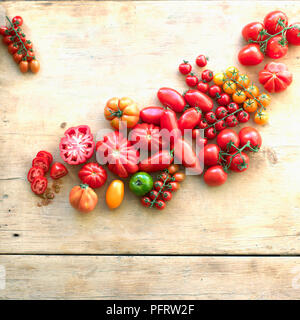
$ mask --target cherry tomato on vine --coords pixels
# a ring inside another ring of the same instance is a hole
[[[27,40],[24,44],[27,50],[31,50],[33,47],[33,45],[31,41]]]
[[[246,96],[245,91],[241,90],[237,90],[232,96],[232,100],[237,103],[239,104],[243,103],[246,99]]]
[[[33,51],[28,50],[26,58],[28,62],[32,61],[34,59],[35,55]]]
[[[174,174],[173,177],[175,180],[173,181],[180,182],[184,181],[185,177],[185,174],[182,172],[178,172]]]
[[[271,101],[271,97],[266,93],[261,93],[257,98],[260,103],[265,107],[268,107],[270,105]]]
[[[24,61],[24,60],[20,62],[19,65],[20,70],[22,73],[26,73],[27,72],[29,68],[28,61]]]
[[[169,166],[168,169],[169,174],[173,175],[175,173],[178,171],[179,171],[179,165],[177,164],[173,164]]]
[[[237,87],[235,83],[233,81],[229,80],[225,82],[223,86],[223,91],[228,94],[232,94],[236,91]]]
[[[18,44],[14,43],[12,43],[8,45],[8,52],[12,55],[13,55],[17,52],[19,48]]]
[[[214,139],[216,137],[217,133],[216,129],[214,127],[209,127],[211,128],[207,128],[205,131],[205,137],[208,139]]]
[[[286,14],[281,11],[272,11],[265,16],[264,20],[264,24],[265,28],[269,34],[273,34],[272,35],[281,31],[284,27],[288,25],[288,19]],[[279,24],[279,19],[281,21],[283,25],[282,26],[280,22]]]
[[[8,35],[8,31],[9,32],[7,27],[5,26],[0,26],[0,35],[4,36]]]
[[[22,54],[17,52],[17,54],[16,52],[13,56],[14,61],[18,64],[19,64],[23,57],[23,55]]]
[[[239,112],[238,111],[237,118],[240,123],[244,123],[248,121],[249,121],[250,117],[250,114],[246,111],[243,110]]]
[[[178,190],[180,188],[180,184],[178,182],[174,181],[170,182],[167,184],[167,186],[166,190],[168,190],[171,192],[174,192]]]
[[[266,39],[266,35],[263,35],[262,33],[265,28],[263,24],[259,22],[252,22],[248,24],[242,29],[242,35],[244,39],[248,42],[249,40],[258,41],[264,40]]]
[[[245,127],[240,130],[239,135],[240,142],[240,146],[243,147],[249,142],[250,142],[250,147],[260,149],[260,148],[262,144],[262,139],[260,133],[255,128],[251,127]],[[252,150],[247,147],[243,150]]]
[[[201,77],[203,81],[210,82],[212,80],[214,76],[212,71],[210,70],[204,70],[201,75]]]
[[[169,191],[163,191],[160,196],[159,195],[160,200],[166,201],[170,201],[172,198],[172,193]]]
[[[209,168],[208,169],[204,174],[204,180],[207,185],[212,186],[219,186],[225,183],[227,179],[227,174],[222,167],[223,166],[217,165]]]
[[[221,119],[225,117],[226,115],[227,117],[228,111],[224,106],[220,106],[216,108],[215,112],[217,119]]]
[[[230,79],[232,79],[236,80],[238,78],[239,74],[239,70],[235,67],[231,66],[232,67],[228,67],[225,71],[226,76]]]
[[[236,148],[233,146],[232,145],[228,151],[229,145],[229,143],[233,144],[237,147],[239,147],[240,143],[240,139],[237,133],[231,129],[227,129],[221,131],[218,136],[217,139],[217,143],[218,145],[223,151],[232,152],[236,151]]]
[[[167,181],[171,179],[171,178],[170,174],[169,174],[165,172],[164,172],[159,176],[161,176],[160,180],[163,181]]]
[[[160,191],[160,190],[163,186],[163,182],[160,180],[158,180],[153,183],[154,190],[159,191]]]
[[[196,86],[199,81],[199,80],[192,72],[191,74],[187,76],[185,80],[186,80],[186,84],[191,87],[192,87]]]
[[[141,198],[141,202],[144,207],[149,207],[151,204],[151,199],[149,197],[145,196]]]
[[[208,124],[206,120],[205,119],[201,119],[198,125],[200,129],[204,129],[208,127]]]
[[[242,87],[248,88],[249,84],[250,84],[250,80],[248,76],[244,74],[240,74],[237,79],[237,86],[240,88],[244,88]]]
[[[15,16],[12,20],[13,25],[16,27],[21,27],[23,24],[23,20],[21,16]]]
[[[155,207],[160,210],[163,210],[166,206],[165,202],[162,200],[157,200],[155,204]]]
[[[192,67],[188,62],[188,61],[183,60],[183,64],[182,62],[179,66],[179,72],[184,75],[189,74],[191,72],[192,68]]]
[[[288,27],[294,27],[292,28],[287,30],[286,34],[286,38],[289,44],[295,45],[299,46],[300,44],[300,38],[299,34],[300,30],[300,23],[298,22],[292,24]]]
[[[207,145],[208,140],[205,138],[203,138],[199,135],[196,139],[196,143],[199,147],[203,148],[206,144]]]
[[[239,62],[243,65],[256,65],[262,62],[264,58],[264,56],[260,49],[259,45],[257,44],[252,43],[243,47],[239,52],[238,56]]]
[[[230,115],[226,118],[225,122],[226,126],[231,127],[235,127],[238,123],[238,121],[235,115]]]
[[[283,38],[283,37],[279,35],[270,39],[267,44],[266,51],[266,55],[273,59],[278,59],[286,55],[288,51],[288,47],[287,43]]]
[[[269,119],[269,114],[265,111],[262,110],[262,111],[256,113],[254,118],[254,122],[258,124],[263,125],[267,123]]]
[[[259,94],[259,89],[256,85],[252,84],[247,88],[247,90],[245,92],[246,96],[249,98],[257,97]]]
[[[216,116],[214,112],[212,111],[208,112],[205,115],[205,119],[207,123],[212,124],[216,122]]]
[[[209,96],[213,98],[217,97],[216,96],[221,94],[222,92],[221,88],[217,85],[214,85],[210,86],[210,87],[208,91]]]
[[[213,80],[215,84],[219,86],[223,85],[226,80],[226,75],[223,73],[218,73],[214,75]]]
[[[257,107],[257,103],[256,100],[252,99],[248,99],[244,102],[243,106],[244,110],[250,113],[256,111],[258,106]]]
[[[220,105],[225,106],[229,104],[231,100],[229,95],[226,93],[222,93],[217,100],[217,103]]]
[[[5,36],[2,38],[2,42],[6,45],[10,45],[9,44],[13,43],[12,37],[8,35],[9,36]]]
[[[30,69],[33,73],[35,73],[39,72],[40,68],[40,65],[39,61],[36,60],[36,59],[32,59],[34,60],[30,61],[29,65]]]
[[[207,62],[208,58],[203,55],[199,55],[196,59],[196,63],[199,67],[203,67],[207,65]]]
[[[149,198],[152,200],[157,199],[158,195],[158,191],[154,190],[151,190],[149,193]]]
[[[208,83],[203,81],[199,81],[197,85],[197,89],[201,92],[203,93],[207,93],[209,89],[209,85]]]
[[[215,123],[215,128],[217,131],[221,131],[225,129],[226,127],[226,125],[225,120],[222,119]]]
[[[237,103],[233,102],[232,102],[228,104],[227,109],[230,114],[233,113],[239,109],[239,107]]]
[[[248,155],[243,152],[233,155],[229,156],[228,155],[226,162],[227,160],[227,164],[232,171],[239,172],[241,172],[246,171],[249,165],[249,159]]]

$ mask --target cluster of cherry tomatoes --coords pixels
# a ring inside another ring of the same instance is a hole
[[[288,44],[296,45],[300,45],[300,23],[294,23],[288,26],[288,17],[283,11],[272,11],[265,16],[263,23],[259,22],[252,22],[248,24],[243,28],[242,33],[243,38],[249,43],[241,49],[238,55],[239,62],[244,65],[256,65],[262,62],[264,58],[264,54],[273,59],[278,59],[286,55],[288,51]]]
[[[0,33],[2,36],[2,42],[8,46],[8,52],[12,55],[14,60],[19,66],[21,72],[26,73],[30,69],[33,73],[37,73],[40,69],[40,65],[38,60],[36,60],[35,54],[33,48],[32,42],[26,39],[26,35],[22,31],[21,27],[23,24],[23,20],[21,16],[16,16],[11,20],[7,17],[9,23],[9,27],[5,26],[0,26]]]

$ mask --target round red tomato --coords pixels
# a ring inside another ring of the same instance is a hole
[[[201,77],[203,81],[208,82],[209,82],[213,79],[213,75],[214,76],[212,71],[210,70],[204,70],[202,73]]]
[[[292,28],[287,30],[286,34],[286,38],[289,44],[295,45],[299,46],[300,44],[300,37],[299,33],[300,31],[300,23],[298,22],[292,24],[288,27],[294,27]]]
[[[200,129],[204,129],[208,127],[208,123],[205,121],[207,120],[201,119],[198,125]]]
[[[217,119],[221,119],[225,117],[226,115],[227,117],[228,111],[224,106],[220,106],[216,108],[215,112]]]
[[[231,127],[235,127],[238,123],[238,121],[235,115],[230,115],[226,118],[225,122],[226,126]]]
[[[4,36],[9,34],[8,28],[5,26],[0,26],[0,35]]]
[[[248,155],[243,152],[240,153],[238,153],[231,156],[228,156],[226,161],[227,163],[227,164],[232,171],[239,172],[241,172],[246,171],[249,165],[249,159]]]
[[[222,93],[222,89],[217,85],[213,85],[209,88],[208,92],[209,96],[213,98],[214,98]]]
[[[240,139],[238,134],[234,131],[231,129],[227,129],[229,128],[222,130],[219,134],[217,138],[217,143],[218,145],[223,151],[232,152],[236,151],[236,149],[233,145],[233,144],[237,147],[239,147],[240,143]],[[229,142],[232,145],[229,150],[227,150],[229,147]]]
[[[92,188],[98,188],[102,186],[105,183],[107,179],[107,174],[105,169],[101,166],[96,163],[86,163],[81,169],[78,174],[78,176],[83,183],[88,185]]]
[[[44,176],[44,170],[40,167],[35,166],[31,168],[30,169],[27,176],[27,180],[31,183],[33,182],[35,178],[40,176]]]
[[[42,194],[46,191],[48,183],[48,181],[46,177],[42,176],[39,176],[35,178],[31,184],[31,189],[34,193],[38,195]]]
[[[2,42],[7,45],[11,44],[13,41],[12,42],[12,37],[8,35],[6,37],[5,35],[2,39]]]
[[[207,62],[208,58],[207,58],[203,55],[199,55],[196,59],[196,63],[199,67],[203,67],[207,65]]]
[[[217,103],[221,105],[221,106],[225,106],[229,104],[231,100],[229,95],[226,93],[222,93],[217,100]]]
[[[228,103],[227,109],[229,113],[233,113],[239,109],[239,107],[237,103],[233,102],[232,101],[229,105]]]
[[[141,202],[144,207],[149,207],[151,204],[151,199],[149,197],[145,196],[141,198]]]
[[[265,28],[269,34],[274,34],[280,32],[284,27],[288,25],[288,18],[286,14],[281,11],[272,11],[265,16],[264,20],[264,24]]]
[[[189,62],[184,60],[183,63],[182,62],[179,66],[179,72],[184,75],[189,74],[191,72],[192,68],[192,66],[188,63]]]
[[[204,180],[207,185],[212,186],[219,186],[225,183],[227,179],[227,174],[222,167],[223,166],[217,165],[209,168],[208,169],[205,173],[204,176]]]
[[[203,81],[199,81],[198,85],[197,83],[197,88],[200,92],[205,93],[207,93],[209,89],[209,85],[208,83]]]
[[[264,40],[266,37],[267,36],[262,34],[265,29],[263,24],[259,22],[254,22],[247,24],[242,30],[242,35],[244,39],[248,42],[249,40],[258,41]]]
[[[278,59],[286,55],[288,51],[288,47],[287,43],[283,38],[283,37],[279,35],[272,38],[268,41],[266,51],[266,55],[273,59]]]
[[[155,207],[159,210],[163,210],[166,206],[165,202],[162,200],[157,200],[155,204]]]
[[[239,133],[240,145],[241,147],[245,146],[249,141],[250,143],[250,147],[258,149],[260,149],[260,148],[262,144],[262,139],[260,134],[255,128],[249,127],[245,127],[241,129]],[[243,150],[250,150],[248,147]]]
[[[205,114],[205,119],[207,123],[212,124],[216,122],[216,114],[212,111],[210,111]]]
[[[16,43],[12,43],[8,45],[8,52],[12,55],[13,55],[18,51],[19,47]]]
[[[16,27],[21,27],[23,24],[23,20],[21,16],[15,16],[12,20],[13,25]]]
[[[222,119],[215,123],[215,128],[217,131],[221,131],[225,129],[226,127],[226,125],[225,120]]]
[[[213,127],[211,127],[205,130],[205,137],[208,139],[214,139],[216,137],[217,133],[216,129]]]
[[[243,110],[241,110],[241,111],[237,113],[237,118],[240,123],[244,123],[248,121],[249,121],[250,117],[250,115],[247,111]]]
[[[220,149],[218,145],[214,144],[207,144],[204,148],[203,152],[201,149],[200,153],[204,152],[204,164],[207,166],[213,166],[218,164],[219,159],[219,155]]]
[[[243,47],[240,51],[238,55],[239,62],[243,65],[256,65],[262,62],[264,58],[264,56],[260,49],[259,45],[257,44],[252,43]]]
[[[186,77],[186,84],[191,87],[192,87],[196,86],[199,81],[199,79],[192,73]]]

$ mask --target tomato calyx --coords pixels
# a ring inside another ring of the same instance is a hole
[[[80,184],[80,188],[85,190],[89,188],[89,185],[87,184]]]

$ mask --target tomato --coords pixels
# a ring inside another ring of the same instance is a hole
[[[15,16],[12,20],[13,25],[16,27],[21,27],[23,24],[23,20],[21,16]]]
[[[234,145],[237,147],[239,147],[240,143],[240,139],[238,134],[234,131],[231,129],[227,129],[229,128],[222,130],[219,134],[217,138],[217,143],[220,148],[224,151],[228,152],[232,152],[236,151],[236,148],[232,145]],[[231,147],[229,149],[229,142],[231,145]]]
[[[164,106],[169,108],[176,112],[182,112],[185,107],[186,104],[184,99],[180,93],[173,89],[163,87],[165,88],[160,88],[157,94],[157,96],[159,100]]]
[[[192,66],[188,63],[189,62],[184,60],[183,63],[182,62],[179,66],[179,72],[184,75],[189,74],[191,72],[192,68]]]
[[[131,178],[129,183],[129,187],[132,192],[136,195],[138,196],[142,196],[149,192],[152,189],[153,185],[153,180],[151,176],[147,173],[145,172],[136,172]]]
[[[42,176],[38,176],[37,178],[36,176],[31,184],[31,189],[34,193],[38,195],[43,194],[46,190],[47,189],[48,181],[46,177]]]
[[[237,79],[237,85],[239,88],[243,88],[243,89],[248,87],[250,83],[250,80],[248,76],[244,74],[240,74]]]
[[[129,134],[129,139],[132,143],[137,149],[147,150],[151,151],[152,150],[156,150],[154,151],[160,150],[165,147],[166,143],[166,142],[162,137],[159,127],[152,124],[142,123],[143,124],[138,124],[133,128]]]
[[[26,40],[26,42],[24,44],[27,50],[32,50],[33,46],[32,42],[28,40]]]
[[[204,174],[204,180],[207,185],[212,186],[219,186],[225,183],[227,179],[227,174],[220,165],[216,165],[209,168],[208,169]]]
[[[288,19],[286,15],[286,14],[281,11],[272,11],[265,16],[264,20],[264,24],[265,28],[269,34],[273,34],[272,35],[279,32],[283,30],[284,26],[287,26],[288,24]],[[280,19],[280,23],[279,21]]]
[[[219,86],[223,85],[226,80],[227,76],[223,73],[218,73],[214,75],[213,80],[215,84]]]
[[[209,82],[213,80],[214,75],[212,71],[210,70],[204,70],[201,75],[202,80],[206,82]]]
[[[33,61],[31,60],[35,59],[35,55],[32,49],[27,51],[27,55],[25,56],[28,62]]]
[[[164,185],[163,181],[157,180],[159,181],[155,181],[153,185],[154,186],[154,190],[158,192],[162,189]]]
[[[22,54],[17,52],[17,54],[16,52],[13,56],[14,61],[18,64],[19,64],[23,57],[23,55]]]
[[[257,103],[256,100],[252,99],[248,99],[244,102],[243,107],[243,109],[246,111],[252,113],[250,112],[254,112],[256,111],[258,106],[257,107]]]
[[[165,172],[164,172],[160,174],[160,180],[163,181],[169,181],[171,179],[171,175],[169,173]]]
[[[22,73],[26,73],[28,71],[29,65],[28,66],[28,61],[24,61],[24,60],[20,62],[19,65],[20,70]]]
[[[158,191],[154,190],[151,190],[148,195],[149,195],[149,197],[152,201],[158,198]]]
[[[131,142],[126,139],[120,132],[114,131],[104,136],[102,140],[97,142],[96,150],[97,154],[96,158],[98,163],[102,165],[108,163],[108,169],[120,177],[125,178],[129,176],[129,175],[138,171],[139,152],[132,146]]]
[[[227,164],[232,171],[239,172],[241,172],[246,171],[249,165],[249,159],[248,155],[243,152],[235,154],[227,157]]]
[[[245,91],[241,90],[237,90],[232,96],[233,101],[239,104],[243,103],[246,99],[246,95]]]
[[[243,65],[256,65],[262,62],[264,58],[264,56],[260,49],[259,45],[257,44],[252,43],[243,47],[240,51],[238,55],[239,62]]]
[[[225,117],[228,113],[228,111],[224,106],[220,106],[216,108],[215,112],[217,119],[221,119]]]
[[[173,157],[169,151],[167,150],[162,150],[141,161],[139,164],[139,171],[150,172],[161,171],[169,167],[170,165],[173,161]]]
[[[48,159],[49,166],[52,163],[53,159],[53,158],[52,154],[47,151],[41,150],[43,151],[39,151],[36,156],[37,157],[43,157]]]
[[[247,89],[245,92],[246,96],[249,98],[257,97],[259,95],[259,91],[258,87],[253,84],[251,84]]]
[[[250,117],[250,114],[247,112],[243,110],[239,112],[238,111],[237,118],[240,123],[244,123],[248,121],[249,121]]]
[[[36,166],[42,168],[44,172],[44,173],[48,172],[50,163],[49,162],[47,158],[38,156],[36,157],[32,160],[32,167]]]
[[[161,107],[157,106],[152,106],[144,108],[140,111],[140,117],[142,121],[150,124],[160,125],[160,119],[164,111],[165,110]]]
[[[120,206],[123,200],[124,196],[124,183],[120,180],[113,180],[110,184],[106,192],[106,202],[107,206],[111,209],[115,209]]]
[[[12,55],[13,55],[18,51],[19,47],[16,43],[12,43],[8,45],[8,52]]]
[[[197,146],[200,146],[198,147],[202,148],[206,145],[207,145],[208,140],[206,138],[202,138],[200,135],[196,138],[196,142]]]
[[[221,131],[225,129],[226,127],[226,125],[225,120],[219,120],[219,121],[215,123],[215,128],[217,131]]]
[[[163,191],[159,197],[160,197],[160,200],[166,201],[170,201],[172,198],[172,193],[169,191]]]
[[[262,71],[260,71],[259,76],[259,80],[266,90],[272,93],[273,92],[279,92],[283,91],[291,84],[292,80],[292,75],[288,70],[287,66],[283,63],[281,63],[271,62],[266,65]]]
[[[216,122],[216,114],[212,111],[210,111],[205,114],[205,119],[208,124],[212,124]]]
[[[40,176],[44,176],[44,171],[41,167],[35,166],[31,168],[30,169],[27,175],[27,180],[31,183],[33,182],[35,178]]]
[[[200,129],[204,129],[208,127],[208,124],[206,120],[205,119],[201,119],[198,125]]]
[[[96,163],[86,163],[81,169],[78,174],[79,179],[85,184],[89,185],[93,189],[101,187],[106,182],[107,178],[107,174],[105,169],[101,166]]]
[[[266,55],[273,59],[278,59],[286,55],[288,51],[288,47],[287,43],[283,38],[283,37],[279,35],[272,38],[268,41],[266,49]]]
[[[39,61],[35,60],[37,59],[32,59],[34,60],[30,61],[29,65],[30,69],[33,73],[38,73],[40,69],[40,65]]]
[[[231,127],[235,127],[238,123],[238,121],[235,115],[230,115],[226,118],[225,122],[226,126]]]
[[[175,182],[169,182],[166,186],[167,189],[172,192],[176,192],[178,189],[179,191],[180,185],[179,183],[174,181]]]
[[[205,137],[208,139],[214,139],[216,137],[217,133],[216,129],[213,127],[211,127],[205,130]]]
[[[8,35],[6,37],[5,35],[2,39],[2,42],[6,45],[8,45],[12,43],[13,43],[12,37]]]
[[[229,105],[228,103],[227,109],[229,113],[233,113],[239,109],[239,105],[237,103],[233,102],[232,101]]]
[[[256,113],[254,118],[254,122],[258,124],[263,125],[267,123],[269,119],[269,114],[265,111],[261,111]]]
[[[180,138],[174,141],[174,156],[178,162],[176,162],[186,167],[191,167],[195,166],[197,157],[191,145],[184,140]]]
[[[67,169],[63,164],[59,162],[55,162],[52,166],[50,170],[50,177],[53,179],[59,179],[67,175],[68,174],[68,170]]]
[[[254,22],[247,24],[242,30],[242,35],[244,39],[248,42],[250,40],[257,41],[261,41],[266,39],[266,35],[262,35],[264,29],[265,31],[265,28],[263,24],[259,22]]]
[[[151,199],[149,197],[145,196],[141,198],[141,202],[144,207],[150,207],[151,203]]]
[[[289,44],[296,45],[300,45],[300,38],[299,34],[300,30],[300,23],[298,22],[292,24],[288,27],[292,27],[292,28],[287,30],[286,33],[286,38]]]
[[[68,129],[64,132],[64,137],[62,137],[59,145],[60,153],[61,158],[66,162],[71,165],[76,165],[81,164],[85,162],[92,157],[94,152],[95,144],[93,140],[93,136],[90,129],[88,125],[80,125],[82,126],[72,127]]]
[[[214,98],[222,93],[222,92],[221,88],[217,85],[213,85],[209,88],[208,92],[209,96],[213,98]]]
[[[229,104],[231,100],[229,95],[227,93],[223,93],[218,97],[217,102],[217,103],[223,106],[227,105]]]
[[[111,126],[118,131],[122,127],[126,125],[128,129],[135,126],[139,120],[139,115],[140,111],[136,103],[131,99],[127,97],[120,98],[122,99],[116,98],[111,98],[106,104],[104,111],[105,118],[110,121]]]
[[[220,147],[218,145],[214,144],[208,144],[204,147],[203,151],[201,149],[200,154],[202,151],[204,155],[204,164],[207,166],[213,166],[218,164],[219,160]]]
[[[98,201],[98,197],[97,195],[92,188],[91,188],[86,184],[80,184],[80,186],[76,186],[71,189],[69,196],[69,201],[73,208],[77,209],[79,211],[84,213],[88,213],[92,211],[95,208]]]
[[[169,174],[173,175],[175,173],[179,171],[179,165],[177,164],[174,164],[170,165],[167,169],[169,173]]]
[[[209,89],[209,85],[208,83],[203,81],[199,81],[197,85],[197,89],[201,92],[203,93],[207,93]]]
[[[199,67],[203,67],[207,65],[207,62],[208,58],[201,54],[202,55],[200,55],[197,57],[195,63],[196,61],[196,63]]]
[[[182,133],[183,135],[185,129],[187,130],[192,129],[198,124],[201,118],[202,114],[202,112],[197,108],[189,108],[184,112],[178,120],[178,126]]]
[[[233,94],[236,90],[237,86],[236,85],[233,81],[229,80],[225,82],[223,86],[223,91],[228,94]]]
[[[187,91],[184,96],[186,103],[192,107],[197,107],[201,109],[201,111],[205,113],[211,111],[213,108],[213,103],[212,99],[205,94],[197,90],[195,90],[191,89]]]
[[[173,181],[180,182],[184,181],[185,177],[185,174],[182,172],[178,172],[174,174],[173,177],[175,180]]]
[[[164,209],[166,205],[164,201],[162,200],[157,200],[155,204],[155,207],[159,210],[163,210]]]
[[[241,129],[239,133],[240,145],[242,147],[246,145],[249,141],[251,147],[254,148],[260,149],[260,148],[262,144],[262,139],[260,134],[255,128],[251,127],[245,127]],[[250,150],[248,147],[243,150]]]
[[[9,35],[9,32],[7,27],[5,26],[0,26],[0,35],[4,36]]]
[[[162,136],[165,141],[170,141],[171,143],[181,135],[180,128],[179,130],[176,114],[173,110],[166,109],[168,110],[164,110],[163,114],[162,114],[160,122],[161,132]],[[167,129],[165,130],[163,132],[163,129]]]
[[[271,101],[271,97],[267,94],[265,93],[261,93],[263,94],[260,94],[257,98],[260,103],[265,107],[268,107],[269,106]]]
[[[199,80],[192,72],[190,75],[186,76],[186,79],[185,80],[187,85],[191,87],[192,87],[196,86],[199,81]]]
[[[236,80],[238,78],[239,74],[239,70],[235,67],[228,67],[225,71],[226,76],[230,79],[232,79]]]

